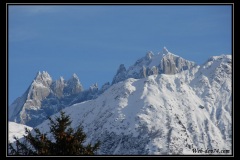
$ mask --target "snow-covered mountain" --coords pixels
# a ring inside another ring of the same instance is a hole
[[[121,64],[111,84],[107,82],[99,91],[97,85],[90,86],[89,90],[83,91],[79,81],[75,78],[74,83],[66,82],[62,78],[58,81],[53,82],[49,76],[45,75],[45,81],[41,79],[41,89],[35,90],[37,85],[33,85],[37,78],[23,96],[14,102],[10,109],[12,117],[17,120],[25,120],[24,113],[30,117],[30,121],[36,117],[35,121],[42,116],[41,112],[48,113],[48,109],[55,104],[64,104],[63,111],[70,115],[72,122],[72,126],[75,128],[82,124],[87,135],[88,141],[94,143],[99,140],[102,143],[98,154],[136,155],[155,154],[195,154],[191,149],[205,149],[228,150],[231,154],[232,140],[232,59],[231,55],[227,55],[215,56],[208,59],[207,62],[200,66],[171,53],[165,47],[162,52],[155,55],[150,52],[127,69]],[[48,119],[36,127],[45,132],[49,132]],[[60,107],[55,107],[58,108],[50,113],[55,117],[59,114]],[[72,86],[77,86],[70,89],[64,87],[70,84],[79,84]],[[35,102],[35,98],[31,95],[38,97],[39,101]]]
[[[13,102],[9,107],[9,120],[12,121],[34,127],[39,124],[43,122],[49,116],[60,111],[62,109],[75,103],[78,103],[87,100],[95,98],[98,93],[98,87],[96,83],[87,90],[84,90],[76,74],[73,74],[72,78],[66,81],[61,76],[59,80],[53,81],[51,77],[47,72],[43,71],[43,73],[39,72],[29,87],[24,94]]]
[[[105,83],[99,91],[97,84],[93,84],[88,90],[84,90],[76,74],[73,74],[72,78],[66,81],[61,76],[59,80],[54,81],[48,73],[44,71],[41,74],[40,70],[37,75],[29,87],[23,95],[15,100],[9,107],[9,120],[12,121],[34,127],[46,120],[48,116],[58,112],[62,109],[76,103],[82,102],[88,100],[94,99],[103,92],[111,86],[109,82]],[[195,63],[186,60],[178,56],[171,53],[164,47],[162,52],[156,55],[149,51],[146,56],[137,60],[135,64],[131,66],[126,70],[124,64],[120,65],[119,69],[113,79],[112,84],[125,80],[128,78],[133,78],[137,79],[146,77],[151,75],[164,74],[174,74],[191,68],[195,66]]]
[[[15,136],[19,139],[23,137],[24,134],[25,136],[25,128],[30,129],[28,130],[32,130],[32,127],[31,127],[24,125],[13,122],[8,122],[8,128],[9,126],[8,135],[9,136],[8,139],[9,143],[13,143],[15,140],[13,137]]]
[[[151,75],[164,74],[175,74],[181,72],[181,71],[190,69],[195,66],[196,66],[195,63],[184,59],[168,51],[166,47],[164,47],[162,52],[159,53],[155,55],[151,51],[146,54],[146,56],[141,58],[136,61],[134,65],[130,66],[126,71],[124,64],[121,64],[116,74],[113,79],[112,84],[114,84],[127,79],[128,78],[133,78],[137,79],[144,78]]]
[[[81,123],[88,136],[88,142],[94,143],[99,139],[102,143],[98,154],[105,154],[109,155],[113,154],[122,155],[134,154],[134,155],[157,154],[196,154],[191,150],[196,149],[228,150],[231,154],[232,140],[232,62],[231,54],[211,57],[206,63],[201,66],[197,66],[190,62],[192,65],[186,69],[174,69],[177,73],[165,74],[155,74],[138,79],[131,78],[123,79],[119,82],[114,84],[100,95],[96,99],[75,104],[63,110],[73,119],[72,126],[77,128]],[[48,121],[45,121],[37,127],[44,132],[48,132]],[[126,74],[130,73],[130,69],[127,70],[120,67]],[[163,58],[169,55],[165,54]],[[216,152],[212,154],[220,154]],[[176,67],[173,64],[169,65]]]

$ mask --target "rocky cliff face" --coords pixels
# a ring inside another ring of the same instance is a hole
[[[14,102],[9,108],[9,120],[12,121],[23,124],[33,127],[39,124],[49,116],[53,114],[70,105],[75,102],[79,102],[94,98],[96,97],[98,90],[96,85],[95,89],[91,89],[84,91],[82,86],[76,74],[73,74],[72,78],[66,81],[62,78],[61,76],[59,80],[53,81],[51,77],[47,72],[43,71],[43,73],[39,72],[28,89],[23,95],[23,96],[14,101]]]
[[[114,84],[118,82],[126,80],[128,78],[134,78],[138,79],[148,77],[146,76],[161,74],[175,74],[185,70],[191,69],[192,67],[196,66],[194,62],[189,61],[182,58],[169,52],[166,47],[164,47],[162,52],[155,55],[151,52],[148,52],[145,57],[141,58],[140,59],[136,61],[134,65],[129,67],[127,71],[123,64],[121,64],[116,74],[113,79],[112,84]]]
[[[50,87],[52,83],[52,79],[48,73],[44,71],[41,73],[39,72],[32,84],[29,90],[30,91],[28,95],[28,100],[30,101],[26,101],[29,103],[28,108],[32,106],[30,105],[38,107],[41,106],[41,101],[47,97],[50,93]]]
[[[52,86],[52,89],[55,94],[57,97],[58,98],[62,98],[64,96],[63,93],[63,89],[64,89],[66,85],[64,81],[63,77],[60,77],[60,79],[55,81]]]
[[[125,64],[121,64],[118,69],[117,72],[117,73],[113,79],[112,84],[113,84],[117,83],[126,79],[126,69],[124,65]]]
[[[28,111],[33,110],[39,110],[41,107],[41,103],[50,93],[51,92],[50,87],[52,83],[52,79],[48,73],[46,72],[41,73],[39,71],[37,75],[30,86],[21,98],[17,99],[12,105],[12,108],[10,105],[10,110],[12,110],[10,117],[10,120],[13,120],[20,123],[25,124],[31,119],[31,115],[28,114]]]
[[[66,85],[63,90],[64,95],[67,96],[74,94],[76,94],[82,91],[83,91],[83,89],[82,85],[81,85],[79,80],[76,74],[73,74],[72,78],[66,82]]]
[[[158,66],[159,70],[159,73],[170,74],[175,74],[181,72],[181,71],[189,69],[193,67],[194,65],[194,63],[186,60],[180,57],[176,56],[172,54],[165,54],[167,55],[163,56],[162,60],[159,67]]]

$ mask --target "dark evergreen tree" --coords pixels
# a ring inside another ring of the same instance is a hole
[[[54,121],[49,117],[50,123],[50,132],[54,138],[53,142],[47,138],[47,134],[42,133],[36,128],[33,130],[35,131],[34,135],[25,127],[26,134],[23,141],[21,142],[15,137],[16,142],[15,143],[15,148],[11,143],[9,146],[11,156],[12,155],[94,155],[99,148],[100,142],[98,142],[94,145],[88,144],[85,147],[83,144],[86,140],[86,135],[80,125],[75,132],[72,127],[70,127],[71,123],[69,115],[65,115],[65,112],[60,112],[60,117],[56,117]]]

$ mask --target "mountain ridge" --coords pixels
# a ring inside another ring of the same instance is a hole
[[[95,99],[75,104],[62,110],[73,119],[72,127],[76,128],[80,123],[89,137],[88,142],[94,143],[99,140],[102,144],[98,154],[103,155],[150,155],[195,154],[192,149],[215,150],[213,149],[228,150],[231,155],[232,136],[231,105],[232,105],[231,92],[231,56],[221,56],[209,63],[206,63],[202,66],[195,67],[172,75],[165,74],[151,75],[145,78],[138,79],[130,78],[113,85]],[[47,120],[37,127],[44,132],[48,132],[48,122]],[[217,79],[219,72],[223,74],[220,81]],[[59,113],[54,115],[56,117]]]
[[[94,84],[85,91],[79,79],[75,73],[73,75],[69,80],[64,80],[62,76],[60,79],[54,81],[50,75],[45,71],[41,72],[39,71],[33,81],[23,95],[15,100],[9,107],[9,120],[12,121],[23,124],[33,127],[39,124],[49,116],[59,111],[64,108],[69,106],[73,104],[88,100],[97,98],[101,94],[108,88],[115,83],[125,80],[128,78],[135,78],[137,79],[146,77],[152,75],[163,74],[161,73],[170,74],[174,74],[186,69],[190,68],[194,66],[194,62],[188,61],[180,57],[169,52],[165,46],[161,54],[154,55],[152,52],[148,52],[145,57],[143,57],[136,61],[134,65],[130,66],[127,71],[123,64],[119,68],[116,75],[113,77],[112,84],[106,82],[99,90],[97,84]],[[179,62],[185,63],[186,64],[182,67]],[[163,61],[164,63],[160,62]]]
[[[84,90],[82,85],[79,80],[79,79],[75,73],[69,80],[65,80],[61,76],[59,80],[53,81],[50,75],[44,70],[41,74],[40,70],[28,88],[22,96],[18,98],[10,105],[9,110],[9,120],[23,124],[29,125],[29,126],[33,127],[39,124],[50,115],[59,111],[63,108],[70,105],[72,101],[82,93],[85,98],[79,100],[80,101],[87,100],[90,96],[94,96],[95,90],[90,89]],[[49,103],[50,104],[56,107],[48,107]]]
[[[113,79],[112,84],[122,81],[128,78],[135,78],[137,79],[146,77],[151,75],[164,74],[175,74],[181,72],[181,71],[189,69],[196,66],[194,62],[186,60],[181,57],[174,54],[168,51],[166,47],[164,47],[162,51],[155,55],[154,53],[150,51],[143,57],[139,59],[131,66],[127,69],[125,68],[124,63],[120,65],[116,74]]]
[[[9,114],[15,113],[20,118],[22,112],[31,117],[33,123],[26,123],[28,125],[40,128],[42,132],[47,132],[48,123],[47,116],[55,116],[59,114],[58,111],[62,110],[69,114],[73,121],[74,128],[81,124],[89,137],[87,141],[94,143],[99,140],[103,143],[98,154],[104,155],[159,154],[193,154],[192,149],[202,148],[205,149],[216,149],[229,150],[231,154],[232,135],[232,55],[211,56],[203,65],[197,65],[169,52],[165,47],[162,52],[155,55],[151,52],[148,52],[145,57],[140,58],[131,66],[127,70],[122,63],[113,79],[112,84],[106,83],[99,90],[97,84],[94,84],[85,91],[75,73],[67,82],[61,76],[59,80],[53,81],[47,72],[39,72],[30,86],[25,93],[12,104]],[[29,104],[37,104],[41,103],[41,106],[34,107],[34,105],[27,106],[26,103]],[[38,88],[40,86],[40,90],[28,92]],[[9,120],[15,121],[16,116]],[[26,112],[29,108],[32,110]]]

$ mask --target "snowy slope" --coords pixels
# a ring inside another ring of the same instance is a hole
[[[231,141],[232,133],[231,127],[232,127],[232,89],[232,60],[231,55],[223,55],[219,56],[215,56],[210,58],[206,63],[201,66],[196,74],[190,84],[194,89],[197,95],[201,97],[204,101],[204,105],[207,111],[212,122],[219,128],[223,135],[225,140]]]
[[[76,127],[81,123],[89,138],[88,141],[93,142],[100,140],[102,144],[98,154],[187,154],[193,154],[192,149],[221,149],[231,150],[231,137],[232,133],[231,124],[231,106],[232,102],[231,81],[231,55],[221,56],[212,58],[202,66],[197,66],[173,75],[162,74],[158,75],[153,75],[140,79],[136,79],[130,78],[113,85],[100,95],[97,99],[83,102],[64,109],[65,112],[70,115],[73,121],[72,126]],[[48,132],[48,121],[45,121],[37,127],[45,132]]]
[[[8,141],[11,143],[15,141],[15,139],[13,137],[15,136],[20,139],[21,138],[22,138],[24,134],[25,136],[25,128],[30,129],[28,130],[32,130],[32,128],[28,126],[20,124],[13,122],[8,122],[8,128],[9,126],[8,134],[9,138],[8,136]]]

